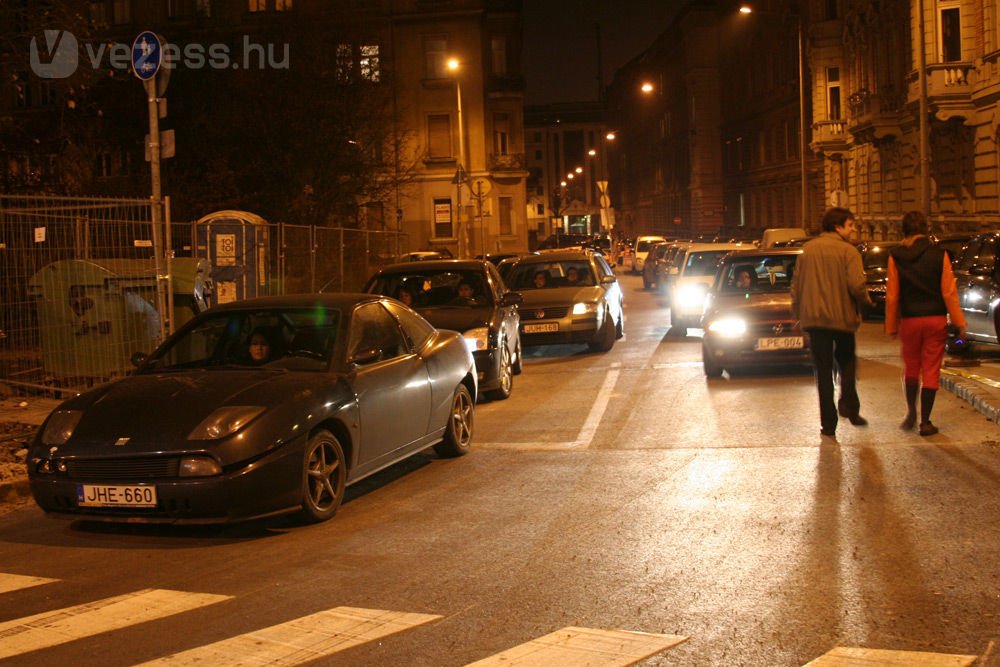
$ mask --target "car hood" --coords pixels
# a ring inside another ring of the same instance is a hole
[[[336,386],[335,378],[324,372],[285,372],[256,369],[242,370],[204,370],[175,373],[154,373],[131,376],[68,401],[60,408],[83,410],[83,415],[68,445],[105,445],[128,437],[128,454],[178,449],[179,443],[186,443],[188,434],[220,406],[260,406],[268,408],[255,422],[277,412],[287,412],[291,406],[303,415],[309,413],[322,384]],[[191,449],[204,448],[205,441],[191,441]]]
[[[595,302],[599,300],[602,294],[601,288],[594,286],[586,286],[582,287],[562,287],[546,289],[521,290],[523,301],[521,306],[522,310],[533,308],[555,306],[570,306],[578,302]]]
[[[444,307],[420,308],[416,311],[436,328],[463,332],[474,328],[487,326],[491,318],[493,308],[489,306],[478,306],[476,307]]]
[[[720,317],[739,317],[748,321],[763,321],[788,320],[793,318],[791,297],[789,293],[770,294],[766,293],[750,294],[748,299],[745,295],[729,295],[721,297],[716,296],[706,314],[708,319],[714,319]]]

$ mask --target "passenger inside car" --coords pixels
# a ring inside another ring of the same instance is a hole
[[[540,289],[544,288],[548,286],[549,275],[547,271],[541,270],[535,272],[533,279],[533,283],[534,287]]]

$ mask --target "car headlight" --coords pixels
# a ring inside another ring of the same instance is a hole
[[[679,307],[686,310],[699,309],[703,306],[708,287],[703,284],[693,284],[680,287],[677,292],[677,303]]]
[[[746,323],[743,319],[737,318],[723,318],[711,322],[708,328],[709,331],[723,337],[731,338],[741,336],[745,333],[747,328]]]
[[[204,420],[187,436],[187,440],[214,440],[230,435],[244,426],[266,410],[262,406],[225,406],[215,410]]]
[[[48,445],[61,445],[67,442],[82,417],[82,411],[76,410],[57,410],[50,415],[42,435],[42,443]]]
[[[180,462],[179,473],[179,477],[205,477],[220,474],[222,469],[218,462],[207,456],[191,456],[182,458]]]
[[[579,302],[574,304],[572,311],[572,315],[584,315],[590,313],[598,313],[598,303],[587,303]]]
[[[487,349],[489,342],[489,332],[487,328],[483,327],[467,330],[462,334],[466,345],[470,352]]]

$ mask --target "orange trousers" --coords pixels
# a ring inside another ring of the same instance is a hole
[[[904,364],[904,380],[910,382],[920,380],[924,389],[938,389],[940,384],[940,371],[944,355],[947,338],[947,318],[943,316],[906,317],[900,319],[899,332],[901,343],[901,353]]]

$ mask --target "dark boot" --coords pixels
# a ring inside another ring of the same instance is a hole
[[[911,430],[914,426],[916,422],[916,404],[919,391],[919,381],[905,381],[904,385],[905,395],[907,406],[907,414],[900,426],[902,430]]]
[[[936,396],[937,389],[931,389],[923,388],[920,393],[920,401],[921,421],[919,429],[919,435],[926,436],[936,434],[938,431],[937,427],[932,424],[930,420],[930,415],[932,411]]]

